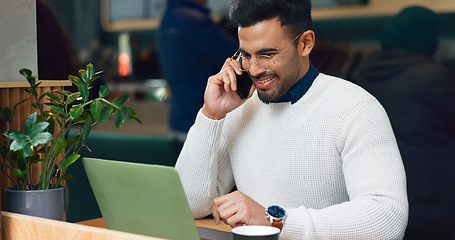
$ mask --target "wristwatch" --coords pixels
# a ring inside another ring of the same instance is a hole
[[[266,215],[267,217],[270,221],[272,226],[280,229],[281,231],[286,217],[286,211],[281,207],[277,205],[273,205],[266,208]]]

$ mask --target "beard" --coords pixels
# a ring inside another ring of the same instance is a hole
[[[288,92],[292,87],[295,83],[295,81],[291,81],[288,79],[283,79],[283,80],[276,75],[275,77],[278,78],[276,80],[280,81],[280,82],[275,89],[267,90],[263,90],[256,87],[257,93],[259,98],[263,103],[268,104],[275,102],[282,96]]]
[[[278,98],[276,100],[274,96],[278,95],[276,90],[266,92],[259,89],[257,89],[258,96],[261,101],[266,104],[271,104],[269,103],[276,101]]]

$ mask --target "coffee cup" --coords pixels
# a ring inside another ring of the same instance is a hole
[[[248,226],[241,226],[233,228],[232,231],[234,236],[234,240],[277,240],[279,239],[280,229],[270,226],[258,226],[250,225]]]

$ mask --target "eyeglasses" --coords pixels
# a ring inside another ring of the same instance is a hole
[[[277,56],[291,46],[303,33],[300,33],[300,34],[296,36],[292,42],[287,46],[277,53],[269,54],[261,54],[255,57],[254,62],[256,63],[257,67],[264,71],[272,71],[275,69]],[[250,69],[252,64],[251,63],[253,59],[251,56],[245,56],[240,50],[236,50],[238,51],[230,58],[236,60],[241,64],[241,71],[248,72]]]

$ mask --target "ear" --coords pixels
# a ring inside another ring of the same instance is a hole
[[[299,48],[301,51],[301,55],[304,56],[309,56],[315,44],[315,34],[312,30],[308,30],[302,34],[299,39]]]

